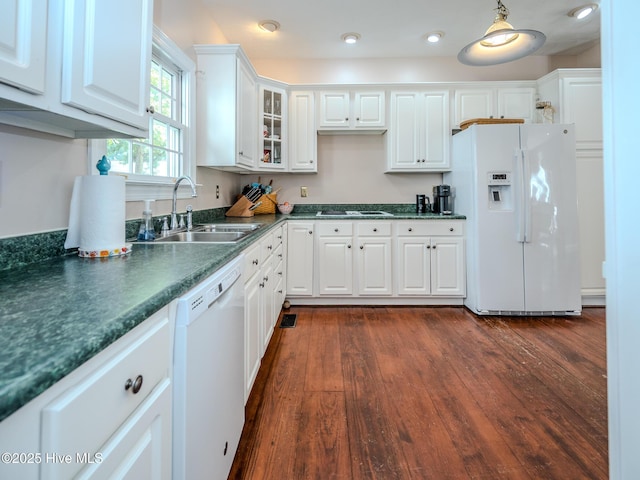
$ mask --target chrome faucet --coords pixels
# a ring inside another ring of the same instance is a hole
[[[182,180],[187,180],[191,186],[192,192],[192,197],[197,197],[196,187],[192,179],[188,176],[180,176],[176,181],[174,185],[172,202],[171,221],[170,229],[174,230],[178,228],[178,223],[176,207],[177,201],[177,190],[179,185]]]

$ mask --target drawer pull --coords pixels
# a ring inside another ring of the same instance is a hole
[[[137,394],[140,390],[142,386],[143,382],[143,378],[142,375],[138,375],[135,380],[135,381],[130,380],[132,379],[127,379],[127,380],[125,384],[125,390],[127,390],[131,389],[131,390],[133,394]]]

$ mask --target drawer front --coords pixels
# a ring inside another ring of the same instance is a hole
[[[253,276],[259,270],[261,266],[261,253],[260,244],[256,243],[244,251],[245,256],[244,259],[244,270],[243,274],[245,283],[249,281]]]
[[[317,229],[319,236],[351,236],[353,233],[353,224],[350,222],[317,222]]]
[[[271,256],[275,248],[274,245],[274,232],[270,232],[263,236],[260,242],[261,247],[262,251],[262,262],[265,263]]]
[[[402,221],[397,223],[396,228],[396,234],[400,236],[454,236],[463,235],[464,222],[460,220],[453,220],[449,221],[445,220],[423,220],[421,221]]]
[[[93,455],[101,452],[101,447],[149,395],[160,382],[168,378],[171,360],[171,340],[167,307],[151,317],[142,332],[134,330],[131,340],[124,338],[118,342],[127,341],[127,345],[115,354],[110,352],[101,367],[89,373],[85,379],[72,387],[43,409],[42,414],[42,452],[54,452],[59,455],[71,455],[74,461],[69,464],[62,462],[50,465],[51,469],[45,468],[45,479],[69,479],[84,465],[76,462],[76,453]],[[138,391],[135,382],[141,378],[142,382]],[[126,389],[130,379],[133,384]]]
[[[391,223],[389,222],[379,221],[381,222],[357,222],[357,230],[358,236],[391,236]]]
[[[283,253],[284,249],[282,244],[278,244],[275,248],[271,259],[274,270],[275,272],[276,267],[280,264],[282,263],[284,257]]]

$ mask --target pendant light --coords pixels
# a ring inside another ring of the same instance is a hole
[[[509,14],[508,9],[503,5],[501,0],[497,0],[496,16],[493,23],[488,29],[483,37],[468,45],[459,52],[458,59],[463,64],[474,66],[484,66],[500,64],[522,58],[535,52],[545,43],[546,36],[539,31],[523,29],[516,29],[506,21]]]

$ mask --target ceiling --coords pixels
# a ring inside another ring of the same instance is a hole
[[[322,58],[327,59],[456,56],[460,49],[482,36],[494,19],[497,0],[397,0],[393,1],[373,0],[326,0],[317,4],[302,0],[202,0],[211,10],[213,17],[230,43],[240,43],[250,58]],[[567,15],[570,9],[599,0],[502,0],[510,12],[508,20],[515,28],[539,30],[547,36],[546,42],[536,55],[578,54],[600,41],[600,17],[599,10],[586,19],[577,20]],[[276,20],[282,27],[274,34],[260,30],[256,23],[266,19]],[[356,45],[347,45],[340,40],[342,34],[355,31],[362,36]],[[429,44],[423,40],[425,34],[435,31],[445,32],[439,44]]]

